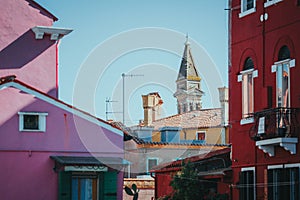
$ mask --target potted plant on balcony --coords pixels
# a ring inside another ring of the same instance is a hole
[[[287,128],[284,124],[283,126],[279,127],[278,128],[278,136],[281,137],[285,137]]]

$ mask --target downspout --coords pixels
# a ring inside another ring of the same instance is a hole
[[[58,89],[59,87],[59,79],[58,75],[59,77],[59,71],[58,73],[59,67],[59,51],[58,53],[59,49],[59,40],[57,40],[55,44],[56,45],[55,49],[56,47],[55,52],[56,50],[56,67],[55,65],[56,69],[56,79],[55,77],[56,81],[56,86],[55,84],[56,92],[56,98],[60,98],[58,97],[59,93]]]
[[[262,69],[263,87],[265,87],[265,59],[266,61],[265,56],[266,47],[265,36],[265,20],[267,20],[267,14],[265,12],[264,1],[262,1],[263,13],[261,18],[262,22],[262,51],[263,49],[262,56]]]

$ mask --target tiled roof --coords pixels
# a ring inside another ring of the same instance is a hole
[[[159,128],[167,126],[176,127],[180,127],[184,129],[197,128],[219,127],[221,126],[221,109],[219,108],[215,108],[211,109],[203,109],[199,111],[192,111],[187,113],[179,114],[160,119],[153,122],[152,126],[154,126],[154,130],[158,130]]]
[[[111,124],[114,126],[115,126],[122,130],[125,134],[126,137],[126,135],[130,137],[137,145],[141,145],[145,147],[146,148],[156,148],[154,147],[161,148],[163,145],[163,147],[174,148],[206,148],[204,147],[213,148],[211,147],[218,148],[225,148],[231,146],[228,144],[210,144],[190,143],[183,143],[163,142],[158,142],[146,141],[134,135],[133,134],[131,129],[120,122],[112,121],[114,122],[108,122]]]
[[[167,146],[175,146],[179,147],[182,146],[186,147],[186,146],[203,147],[227,147],[231,145],[227,144],[210,144],[202,143],[204,144],[198,143],[182,143],[164,142],[155,142],[145,141],[142,139],[135,136],[133,136],[133,139],[137,144],[142,145],[140,144],[147,145],[151,145],[162,146],[160,145]]]
[[[229,147],[223,147],[225,148],[217,149],[212,149],[209,153],[205,152],[201,154],[194,156],[186,158],[183,160],[179,160],[161,164],[154,167],[153,167],[151,171],[154,172],[158,172],[167,171],[171,168],[176,169],[174,170],[181,169],[183,162],[185,163],[189,161],[190,162],[198,162],[204,160],[209,159],[213,157],[218,156],[223,154],[227,154],[231,152],[231,148]]]

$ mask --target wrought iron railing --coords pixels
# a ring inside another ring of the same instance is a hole
[[[299,124],[298,122],[299,116],[298,114],[300,109],[296,108],[286,108],[281,107],[277,108],[269,109],[253,113],[254,120],[254,124],[250,130],[249,135],[254,141],[273,138],[280,137],[298,137]]]

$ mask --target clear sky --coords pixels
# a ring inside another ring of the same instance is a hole
[[[227,0],[180,0],[90,0],[86,1],[72,0],[35,0],[60,19],[54,23],[55,27],[72,28],[74,31],[61,40],[59,58],[59,80],[60,88],[59,95],[61,99],[106,120],[106,112],[114,112],[107,115],[109,119],[123,121],[123,94],[122,73],[137,75],[132,77],[128,76],[124,77],[125,85],[125,121],[127,125],[137,124],[143,115],[141,95],[158,91],[164,101],[163,108],[163,116],[169,116],[177,113],[176,100],[173,96],[176,88],[176,81],[187,33],[191,43],[192,53],[202,80],[202,89],[205,93],[203,100],[203,108],[218,107],[217,87],[227,86],[228,38],[227,12]],[[106,104],[106,98],[110,98],[114,102]]]

